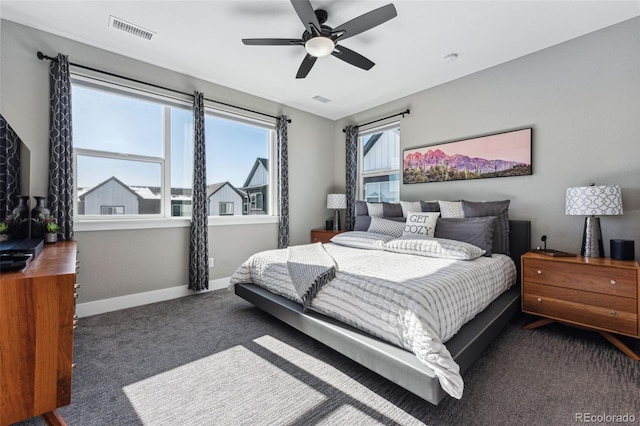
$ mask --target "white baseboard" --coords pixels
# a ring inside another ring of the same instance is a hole
[[[227,288],[231,277],[209,280],[209,289],[198,292],[191,291],[185,286],[180,286],[129,295],[90,302],[80,303],[76,305],[76,314],[80,317],[84,317],[143,305],[177,298]]]

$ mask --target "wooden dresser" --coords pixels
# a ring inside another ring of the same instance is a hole
[[[73,340],[75,321],[76,279],[77,265],[76,261],[77,247],[75,242],[68,241],[45,246],[41,253],[22,271],[1,273],[0,281],[0,426],[8,425],[40,414],[49,425],[66,424],[56,409],[71,403]]]
[[[552,257],[530,251],[522,256],[522,311],[545,318],[524,327],[530,329],[558,321],[573,324],[597,331],[626,354],[639,362],[640,357],[613,334],[617,334],[640,338],[640,288],[639,283],[640,268],[637,261],[624,261],[607,258],[579,257]]]

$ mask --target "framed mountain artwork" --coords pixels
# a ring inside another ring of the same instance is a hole
[[[525,128],[516,130],[422,147],[403,150],[403,183],[407,184],[502,177],[532,175],[532,128]]]

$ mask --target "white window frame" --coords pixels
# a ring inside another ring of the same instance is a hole
[[[379,169],[373,172],[363,172],[364,162],[364,139],[373,134],[384,132],[388,130],[396,129],[400,130],[400,121],[395,121],[397,122],[390,123],[363,131],[359,132],[357,144],[358,155],[357,186],[357,200],[366,201],[364,191],[365,188],[364,179],[370,177],[383,176],[396,173],[398,174],[398,198],[400,198],[400,180],[402,177],[402,166],[401,143],[398,144],[398,168]]]
[[[75,215],[74,220],[74,232],[128,229],[149,229],[183,227],[191,227],[191,217],[172,217],[171,196],[171,165],[170,161],[171,143],[170,137],[171,131],[170,111],[172,107],[192,109],[192,102],[186,95],[183,99],[166,94],[151,92],[145,87],[135,87],[78,73],[72,73],[71,79],[72,83],[108,91],[112,93],[144,99],[155,99],[164,104],[164,138],[163,142],[164,158],[130,155],[75,148],[73,152],[74,181],[77,182],[77,155],[99,156],[110,158],[152,162],[161,164],[161,178],[162,198],[160,214],[126,215]],[[249,215],[210,216],[208,220],[209,226],[220,226],[245,224],[278,223],[277,195],[275,138],[275,124],[258,118],[216,108],[205,101],[205,112],[254,125],[264,127],[270,130],[269,143],[269,195],[267,202],[267,215]],[[78,213],[78,201],[77,186],[74,185],[74,211]]]

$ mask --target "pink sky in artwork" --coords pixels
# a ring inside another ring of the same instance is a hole
[[[434,145],[405,151],[405,156],[416,151],[427,152],[428,150],[439,149],[449,156],[457,154],[464,155],[473,158],[477,157],[489,160],[498,160],[513,161],[526,164],[531,164],[531,149],[529,143],[531,139],[531,129],[529,128],[517,131],[504,133],[455,142]]]

